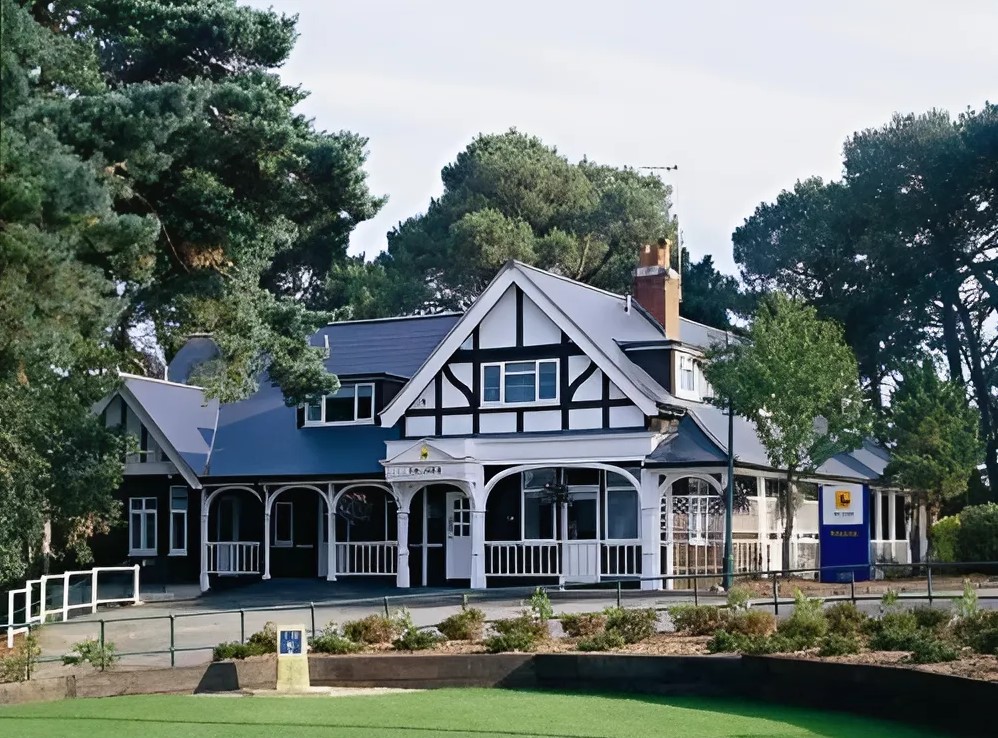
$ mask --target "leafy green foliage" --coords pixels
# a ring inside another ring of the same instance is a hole
[[[952,563],[957,561],[958,540],[960,520],[959,516],[949,516],[940,519],[931,526],[929,533],[929,552],[931,560],[947,563]]]
[[[517,617],[497,620],[492,625],[493,634],[484,640],[484,644],[488,653],[494,653],[514,651],[533,651],[539,642],[546,639],[549,635],[546,622],[534,618],[530,611],[525,611]]]
[[[924,664],[954,661],[959,658],[959,652],[950,644],[943,640],[934,637],[923,631],[918,639],[914,641],[910,659],[912,663]]]
[[[310,648],[311,652],[341,655],[355,653],[361,650],[363,646],[340,634],[333,623],[310,640]]]
[[[404,630],[401,635],[392,642],[394,650],[407,651],[429,650],[446,639],[427,630],[422,630],[415,627],[409,627]]]
[[[729,609],[733,610],[748,609],[750,601],[752,597],[752,591],[748,588],[743,586],[735,585],[727,593],[726,599]]]
[[[841,327],[819,318],[815,309],[776,293],[762,302],[754,318],[746,339],[710,350],[705,373],[715,391],[717,404],[725,406],[731,401],[736,412],[752,420],[771,464],[787,472],[787,485],[780,501],[784,519],[783,566],[790,567],[794,516],[798,504],[796,484],[800,473],[812,471],[831,456],[841,451],[858,447],[869,428],[859,383],[856,359],[843,340]]]
[[[950,613],[946,610],[936,609],[926,605],[913,608],[911,612],[915,619],[917,626],[922,629],[938,634],[944,629],[951,619]]]
[[[960,522],[957,540],[957,553],[959,561],[974,562],[998,561],[998,503],[987,503],[989,504],[968,507],[961,511],[959,518]]]
[[[277,627],[274,622],[268,621],[261,630],[250,635],[246,642],[252,647],[257,648],[263,653],[277,653]]]
[[[657,615],[655,609],[628,609],[620,607],[610,607],[603,612],[606,617],[606,631],[619,634],[626,643],[636,643],[646,639],[656,633]]]
[[[960,597],[953,599],[954,608],[958,618],[970,618],[977,614],[979,610],[978,594],[969,579],[965,579],[962,593]]]
[[[607,623],[607,616],[603,613],[580,613],[576,614],[563,614],[558,617],[563,630],[567,636],[576,638],[593,636],[604,631]]]
[[[925,636],[924,632],[919,629],[916,617],[911,612],[888,612],[877,621],[871,621],[869,628],[871,635],[868,646],[873,650],[896,651],[909,651],[913,650],[917,641]]]
[[[998,655],[998,611],[992,610],[981,610],[969,616],[961,618],[954,624],[954,633],[958,640],[978,653],[994,655]]]
[[[365,644],[379,644],[392,642],[400,633],[402,629],[396,621],[382,615],[373,614],[354,621],[348,621],[343,624],[343,634],[352,641]]]
[[[677,632],[689,635],[699,636],[712,634],[724,625],[724,617],[721,609],[715,606],[683,604],[669,607],[667,611]]]
[[[864,623],[868,620],[868,616],[864,613],[852,602],[837,602],[824,609],[825,618],[828,624],[828,633],[846,637],[854,636],[862,631]]]
[[[860,644],[855,635],[846,635],[834,632],[830,632],[819,641],[819,655],[824,657],[857,654],[860,650]]]
[[[771,613],[761,610],[741,610],[729,613],[724,620],[724,629],[732,633],[748,636],[763,636],[771,634],[777,627],[776,617]]]
[[[553,617],[553,608],[550,599],[545,590],[538,586],[530,598],[528,604],[531,611],[538,620],[545,622]]]
[[[15,647],[0,657],[0,682],[18,682],[30,679],[35,669],[37,661],[41,654],[41,649],[34,634],[30,633],[22,636],[15,641]]]
[[[731,632],[722,628],[714,632],[706,646],[708,653],[732,653],[745,651],[748,640],[743,634]]]
[[[248,643],[230,642],[225,642],[214,647],[212,654],[212,661],[216,661],[239,659],[244,659],[251,656],[258,656],[270,653],[258,645],[252,645]]]
[[[580,639],[577,645],[577,650],[585,652],[600,652],[613,650],[622,648],[628,643],[619,632],[607,630],[589,635]]]
[[[798,589],[795,593],[794,608],[792,614],[778,625],[779,634],[807,647],[811,647],[817,643],[819,639],[827,633],[829,625],[825,617],[822,600],[815,598],[808,598]]]
[[[449,640],[478,640],[482,637],[485,621],[485,614],[482,610],[475,608],[462,607],[460,612],[445,619],[437,626],[439,631]]]
[[[74,644],[71,653],[63,656],[63,663],[67,665],[80,665],[88,662],[94,669],[105,670],[112,669],[120,659],[114,643],[106,640],[102,645],[97,639],[88,638]]]

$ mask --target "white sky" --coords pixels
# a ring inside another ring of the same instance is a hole
[[[370,138],[367,170],[372,191],[391,198],[380,214],[354,232],[350,252],[372,255],[386,247],[385,233],[399,221],[425,210],[431,197],[441,194],[440,170],[480,132],[501,132],[511,127],[539,136],[574,161],[584,156],[608,165],[680,165],[662,177],[677,187],[677,208],[685,241],[695,259],[710,252],[721,270],[734,273],[730,235],[758,205],[807,175],[839,176],[841,144],[853,131],[886,123],[894,111],[910,112],[939,107],[955,113],[998,96],[998,0],[837,0],[833,2],[730,1],[451,0],[251,0],[250,4],[299,15],[300,40],[282,73],[286,82],[301,85],[313,94],[301,107],[322,130],[352,130]]]

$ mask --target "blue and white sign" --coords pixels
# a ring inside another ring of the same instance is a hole
[[[303,652],[303,634],[302,630],[296,629],[283,629],[279,631],[279,646],[278,651],[279,655],[301,655]]]
[[[867,501],[869,492],[865,485],[840,483],[836,484],[822,484],[819,498],[820,578],[822,582],[867,581],[870,575],[870,533]]]

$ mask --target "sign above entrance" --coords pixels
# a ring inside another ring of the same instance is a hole
[[[408,464],[410,465],[386,466],[385,473],[387,479],[439,477],[443,474],[443,467],[438,464]]]
[[[864,519],[864,497],[862,485],[850,484],[825,484],[821,486],[822,492],[822,525],[861,525]]]

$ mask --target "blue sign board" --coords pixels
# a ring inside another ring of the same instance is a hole
[[[279,633],[279,655],[298,655],[302,654],[302,630],[281,630]]]
[[[819,499],[820,581],[827,582],[867,581],[870,575],[870,543],[869,490],[867,486],[855,484],[822,484]]]

